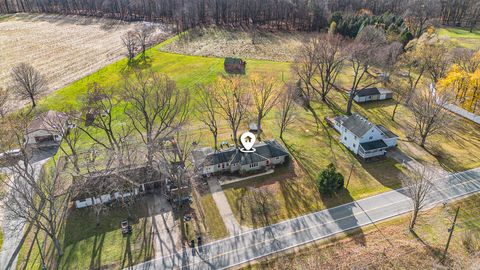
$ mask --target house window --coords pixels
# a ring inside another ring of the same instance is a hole
[[[355,149],[356,146],[354,142],[353,146]]]
[[[357,136],[354,136],[354,139],[357,140]]]
[[[345,142],[347,139],[346,135],[344,138]]]
[[[258,163],[256,162],[249,165],[250,168],[257,167],[258,165]]]
[[[218,164],[218,168],[222,167],[221,166],[221,164]]]
[[[373,138],[373,136],[370,136],[369,139],[372,140]]]

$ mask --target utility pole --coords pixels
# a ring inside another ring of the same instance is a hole
[[[456,223],[457,218],[459,213],[460,207],[458,207],[456,211],[456,212],[451,228],[449,228],[449,235],[444,252],[442,259],[442,263],[445,261],[447,254],[450,243],[453,233]]]
[[[345,186],[346,189],[348,189],[348,187],[350,180],[354,167],[355,164],[352,160],[352,165],[350,171],[349,176],[347,180],[347,182]]]

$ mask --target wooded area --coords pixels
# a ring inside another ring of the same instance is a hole
[[[323,0],[267,0],[263,1],[253,0],[128,0],[117,1],[97,0],[3,0],[0,4],[0,13],[30,12],[70,14],[105,17],[131,21],[141,20],[152,21],[158,21],[176,24],[179,30],[187,29],[195,26],[208,24],[225,25],[242,25],[254,29],[258,26],[266,26],[284,29],[318,30],[326,27],[329,19],[335,11],[345,13],[367,12],[377,15],[387,12],[404,16],[408,24],[416,24],[415,31],[422,28],[429,19],[433,18],[438,19],[444,24],[470,27],[477,25],[480,15],[480,2],[476,0],[373,0],[370,1],[354,0],[327,1]]]

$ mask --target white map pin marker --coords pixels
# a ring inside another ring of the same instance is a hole
[[[254,134],[250,132],[245,132],[241,135],[240,140],[240,141],[243,146],[243,148],[239,150],[243,152],[254,152],[255,150],[253,147],[253,146],[255,142],[256,138]]]

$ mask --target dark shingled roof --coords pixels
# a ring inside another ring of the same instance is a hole
[[[277,141],[273,140],[267,140],[262,142],[254,144],[255,152],[251,153],[244,153],[240,151],[236,148],[230,148],[226,150],[208,154],[205,158],[203,162],[203,166],[208,166],[217,164],[222,163],[240,163],[243,165],[263,161],[269,158],[284,156],[288,155],[288,153]]]
[[[398,138],[398,136],[386,128],[382,125],[377,125],[377,126],[384,135],[389,138]]]
[[[365,151],[377,149],[386,148],[388,147],[383,140],[375,140],[377,141],[373,141],[364,143],[360,143],[361,146]]]
[[[224,60],[224,64],[242,64],[243,62],[243,60],[239,58],[227,57]]]
[[[362,97],[367,96],[375,95],[379,95],[380,93],[379,89],[375,87],[371,88],[366,88],[361,90],[357,92],[356,96]]]
[[[361,137],[370,130],[373,126],[373,124],[367,120],[367,119],[360,115],[355,113],[347,118],[343,119],[342,126],[356,135],[356,136]]]

